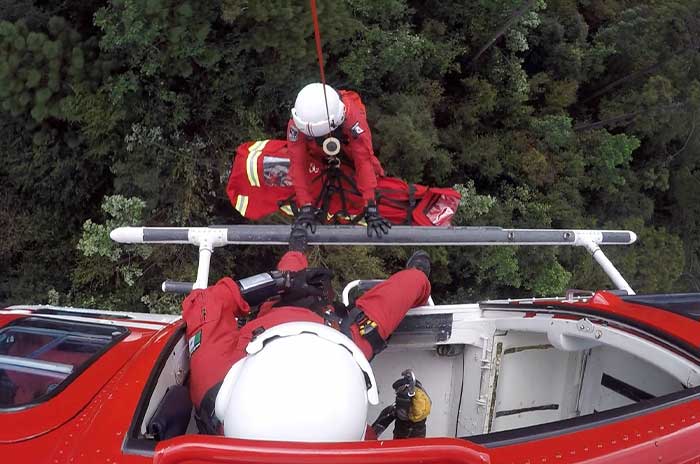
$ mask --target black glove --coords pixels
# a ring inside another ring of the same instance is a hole
[[[325,296],[332,295],[331,281],[334,276],[334,271],[324,268],[306,268],[306,280],[307,284],[323,291]]]
[[[292,227],[289,239],[289,250],[292,251],[302,252],[302,253],[306,250],[308,243],[308,239],[306,229],[304,226],[294,223]]]
[[[294,226],[298,226],[302,228],[307,229],[311,231],[311,233],[315,233],[318,220],[315,208],[311,205],[304,205],[298,212],[294,222]]]
[[[326,297],[328,291],[326,287],[330,286],[330,281],[334,275],[333,271],[323,268],[308,268],[303,270],[295,272],[289,272],[286,278],[285,287],[283,293],[283,300],[290,301],[307,297]]]
[[[379,238],[383,235],[388,233],[389,230],[392,226],[390,222],[381,216],[379,215],[376,203],[372,201],[368,203],[365,209],[364,216],[367,226],[367,233],[368,237],[371,237],[373,232],[375,233],[377,238]]]

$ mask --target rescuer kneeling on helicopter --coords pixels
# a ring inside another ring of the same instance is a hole
[[[369,361],[386,346],[386,342],[410,308],[425,304],[430,294],[430,259],[424,251],[417,251],[408,261],[405,269],[393,275],[357,299],[353,308],[347,308],[333,301],[333,291],[330,285],[331,271],[324,269],[310,269],[303,251],[307,248],[305,228],[293,227],[289,251],[283,256],[274,272],[281,282],[277,295],[260,302],[242,296],[243,285],[225,277],[209,288],[192,291],[182,304],[190,355],[190,395],[195,406],[198,425],[202,433],[222,433],[229,437],[267,440],[323,442],[362,440],[365,436],[368,403],[378,404],[377,388]],[[239,320],[247,322],[239,328]]]

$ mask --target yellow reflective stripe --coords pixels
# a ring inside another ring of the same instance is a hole
[[[285,205],[280,207],[280,210],[284,213],[290,216],[294,216],[292,208],[288,205]]]
[[[257,167],[258,163],[258,159],[262,154],[262,152],[268,141],[269,140],[266,140],[260,143],[262,144],[259,146],[252,162],[253,164],[253,170],[255,178],[256,185],[254,185],[260,187],[260,180],[258,174]]]
[[[236,198],[236,203],[235,208],[239,211],[241,215],[245,215],[248,205],[248,196],[240,195]]]
[[[251,186],[256,186],[255,179],[256,169],[256,165],[251,162],[255,156],[256,151],[261,142],[257,141],[249,147],[248,152],[248,156],[246,162],[246,168],[249,181]]]
[[[265,146],[269,140],[262,141],[258,141],[249,147],[249,153],[246,161],[246,165],[247,173],[250,185],[256,187],[260,187],[260,181],[257,169],[258,160]]]

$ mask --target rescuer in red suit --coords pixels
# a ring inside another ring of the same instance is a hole
[[[267,329],[280,324],[297,321],[314,322],[328,325],[333,312],[332,300],[320,305],[310,303],[321,301],[304,291],[308,284],[325,272],[328,278],[331,272],[324,270],[307,270],[308,263],[303,251],[306,245],[304,234],[292,234],[290,249],[278,262],[278,270],[294,273],[297,284],[290,293],[261,303],[258,315],[239,329],[238,319],[246,318],[252,309],[242,296],[237,283],[227,276],[206,289],[193,290],[182,303],[190,354],[190,395],[195,406],[198,425],[203,433],[216,433],[220,430],[213,412],[216,396],[224,378],[234,363],[246,356],[246,347],[253,338]],[[430,259],[424,251],[417,251],[407,263],[407,268],[397,273],[359,297],[340,325],[369,360],[385,347],[385,342],[396,328],[410,308],[425,304],[430,294]],[[361,328],[365,336],[360,335]]]
[[[291,162],[290,172],[295,191],[299,212],[295,222],[307,228],[313,233],[318,220],[313,198],[309,187],[312,180],[329,160],[337,162],[336,156],[342,153],[353,162],[355,170],[355,181],[365,203],[364,218],[367,224],[368,237],[373,233],[378,237],[388,233],[391,223],[378,214],[375,195],[377,176],[385,176],[384,171],[373,151],[371,134],[367,121],[365,108],[358,94],[352,91],[341,90],[337,92],[330,86],[325,85],[325,97],[323,84],[313,83],[304,87],[297,96],[287,130],[287,147]],[[310,165],[312,159],[317,162]]]

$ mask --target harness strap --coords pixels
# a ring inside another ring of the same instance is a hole
[[[329,134],[327,136],[317,137],[313,138],[319,147],[322,147],[324,140],[328,137],[334,137],[338,139],[343,145],[347,145],[349,142],[349,138],[343,134],[343,130],[342,129],[343,125],[340,125]],[[341,99],[342,101],[342,96]]]
[[[215,414],[215,404],[218,393],[224,381],[220,381],[209,389],[204,396],[201,401],[199,408],[195,408],[195,412],[194,416],[199,432],[203,434],[214,435],[220,434],[221,423]]]
[[[348,209],[348,203],[345,193],[346,191],[359,196],[360,193],[354,180],[343,172],[339,166],[328,164],[323,176],[323,185],[319,196],[316,201],[316,204],[321,205],[321,211],[324,217],[325,222],[330,208],[330,202],[333,195],[338,193],[341,203],[341,209],[334,214],[333,220],[337,223],[337,219],[340,215],[341,218],[349,216]],[[342,163],[342,158],[337,160]],[[347,184],[348,189],[343,183]]]
[[[330,198],[333,194],[335,187],[333,179],[331,179],[329,175],[328,170],[327,170],[319,177],[323,177],[323,184],[318,198],[316,199],[315,204],[320,210],[321,215],[324,222],[326,222],[328,209],[330,204]]]
[[[343,320],[340,326],[340,331],[349,338],[352,338],[351,328],[352,324],[357,324],[360,335],[369,343],[373,350],[372,358],[378,354],[386,348],[387,342],[383,339],[379,333],[376,322],[369,319],[361,309],[357,307],[353,307],[347,311],[347,315]]]
[[[403,224],[412,225],[412,214],[418,204],[418,200],[416,197],[416,193],[417,189],[415,184],[408,184],[408,200],[399,200],[391,197],[391,195],[401,195],[405,192],[395,189],[376,189],[376,197],[381,199],[384,203],[394,207],[402,209],[406,211],[406,218]]]
[[[409,204],[407,209],[406,224],[408,225],[412,225],[412,213],[416,206],[416,202],[415,195],[416,189],[415,184],[411,183],[413,184],[409,184],[409,188],[408,192],[409,196]]]
[[[353,307],[348,309],[340,327],[340,331],[349,338],[352,338],[352,334],[350,329],[352,325],[361,314],[365,314],[357,307]]]

